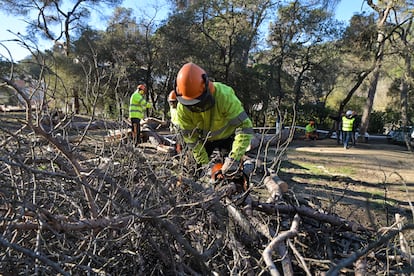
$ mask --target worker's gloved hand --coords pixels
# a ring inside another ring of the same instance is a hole
[[[231,176],[235,175],[240,169],[240,161],[234,160],[233,158],[227,157],[226,156],[225,161],[222,167],[222,172],[224,175]]]

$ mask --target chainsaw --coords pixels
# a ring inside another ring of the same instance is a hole
[[[232,200],[237,206],[243,203],[249,194],[249,177],[245,172],[242,167],[234,174],[230,176],[223,174],[222,169],[223,163],[217,163],[212,166],[211,172],[211,178],[210,183],[212,183],[216,191],[223,192],[225,196]]]

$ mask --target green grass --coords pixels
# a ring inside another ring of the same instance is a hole
[[[357,174],[357,172],[354,168],[350,167],[342,167],[338,168],[332,168],[328,170],[333,174],[338,174],[350,176]]]

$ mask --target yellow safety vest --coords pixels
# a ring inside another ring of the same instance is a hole
[[[342,119],[342,131],[352,131],[353,129],[353,124],[355,120],[355,118],[348,118],[345,116],[343,116]]]
[[[138,90],[132,94],[132,95],[130,99],[129,112],[129,116],[130,118],[134,118],[143,119],[144,115],[144,112],[146,108],[150,108],[152,107],[151,103],[147,103],[147,102],[144,97],[140,94]]]

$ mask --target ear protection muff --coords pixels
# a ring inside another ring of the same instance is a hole
[[[205,88],[203,93],[210,92],[209,89],[209,80],[207,74],[202,74],[202,79],[204,80],[205,84]]]
[[[174,89],[173,89],[176,96],[177,97],[178,96],[177,89],[177,80],[175,77],[174,82],[174,87],[173,85]]]

